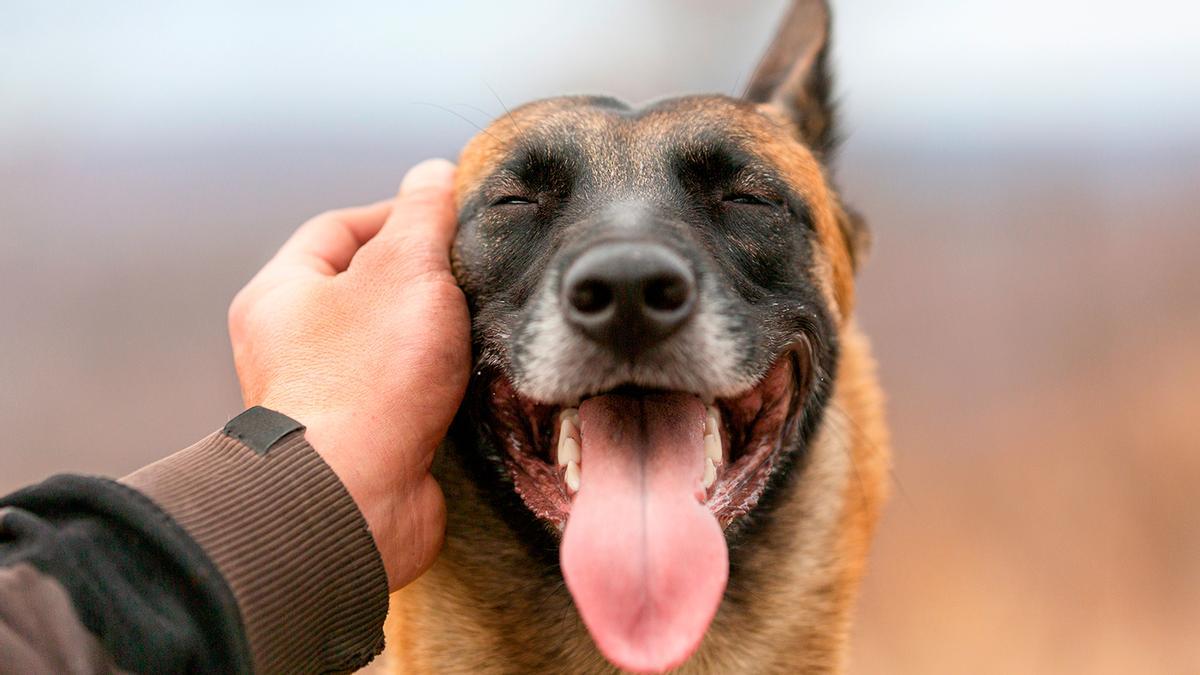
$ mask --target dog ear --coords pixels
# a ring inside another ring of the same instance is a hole
[[[826,0],[793,0],[772,41],[750,80],[744,98],[751,101],[773,105],[791,119],[801,140],[805,142],[827,166],[839,139],[836,124],[836,112],[832,97],[832,78],[828,62],[831,22],[831,12]],[[836,211],[838,224],[849,252],[852,266],[857,269],[866,257],[871,238],[867,224],[855,210],[839,203]]]
[[[832,151],[838,140],[835,125],[835,112],[831,97],[832,82],[827,63],[831,15],[826,0],[793,0],[773,40],[754,73],[744,95],[747,100],[775,105],[793,119],[801,138],[815,152],[823,158]]]

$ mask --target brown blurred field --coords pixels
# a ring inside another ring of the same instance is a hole
[[[878,536],[854,636],[854,673],[1200,673],[1200,512],[1195,501],[1200,474],[1200,270],[1197,266],[1200,168],[1192,154],[1148,171],[1127,159],[1098,172],[1095,157],[1037,165],[1026,155],[968,167],[953,161],[916,167],[891,162],[858,181],[869,186],[862,202],[877,224],[877,251],[862,280],[862,319],[873,335],[890,401],[895,451],[895,490]]]
[[[1163,33],[1125,34],[1126,6],[1105,6],[1115,28],[1088,43],[1070,6],[1052,11],[1072,39],[1060,50],[1053,31],[1030,24],[1029,35],[1002,33],[990,23],[1011,5],[943,2],[888,10],[884,3],[843,4],[849,139],[837,174],[844,194],[871,222],[876,243],[859,282],[859,313],[879,357],[894,438],[893,495],[880,526],[854,629],[851,672],[861,675],[1200,673],[1200,129],[1195,91],[1155,86],[1151,74],[1200,73],[1195,50],[1178,57],[1156,41]],[[243,18],[241,5],[182,14],[124,14],[63,23],[46,20],[32,3],[0,25],[0,91],[11,91],[0,117],[0,493],[62,470],[120,475],[202,437],[241,409],[224,330],[228,300],[300,221],[322,210],[389,195],[406,166],[429,155],[451,156],[499,104],[572,90],[609,91],[637,100],[679,89],[727,90],[750,69],[782,3],[748,9],[708,0],[703,17],[692,3],[614,3],[560,19],[563,62],[507,73],[507,61],[533,60],[489,28],[507,17],[489,14],[464,36],[451,9],[427,8],[423,33],[413,32],[407,16],[360,22],[381,34],[291,67],[303,44],[343,41],[321,19],[263,10],[213,58],[206,50],[213,31]],[[122,50],[124,35],[183,43],[181,55],[160,43],[164,72],[138,70],[155,59]],[[1098,65],[1127,64],[1113,84],[1079,68],[1110,47],[1131,49]],[[954,33],[919,21],[932,16],[979,24],[957,53]],[[892,64],[914,53],[944,70],[913,72]],[[895,21],[928,41],[887,40]],[[477,56],[451,61],[472,41],[497,64]],[[999,84],[978,94],[976,66]],[[938,49],[974,64],[957,72]],[[408,10],[367,2],[382,13]],[[977,51],[978,35],[995,37]]]

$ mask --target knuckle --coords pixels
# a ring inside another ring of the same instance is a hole
[[[244,327],[249,307],[249,303],[247,289],[243,288],[234,297],[229,306],[227,313],[227,320],[231,331],[235,330],[239,331]]]
[[[433,264],[406,264],[397,279],[428,302],[440,304],[446,304],[454,301],[456,297],[461,297],[461,291],[454,285],[453,278],[447,271]]]
[[[389,245],[386,237],[378,237],[357,252],[351,264],[352,268],[377,270],[382,269],[389,269],[395,267],[402,267],[403,259],[403,250],[399,247]]]
[[[330,209],[320,213],[306,221],[303,226],[309,228],[316,227],[325,222],[338,222],[343,219],[343,212],[338,209]]]

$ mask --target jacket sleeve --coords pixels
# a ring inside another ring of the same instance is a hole
[[[62,475],[0,499],[0,672],[320,672],[356,670],[383,648],[382,624],[387,610],[387,577],[365,521],[339,480],[304,439],[302,425],[264,408],[252,408],[201,442],[118,481]]]

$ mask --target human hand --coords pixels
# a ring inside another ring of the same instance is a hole
[[[445,509],[442,492],[428,471],[433,457],[461,401],[470,371],[469,318],[465,300],[450,271],[449,249],[457,226],[452,197],[454,165],[444,160],[431,160],[414,167],[405,177],[396,198],[370,205],[327,212],[305,223],[234,299],[228,317],[235,363],[246,406],[261,405],[290,416],[307,427],[306,438],[339,477],[366,518],[387,570],[390,589],[395,590],[416,578],[433,563],[444,537]]]

